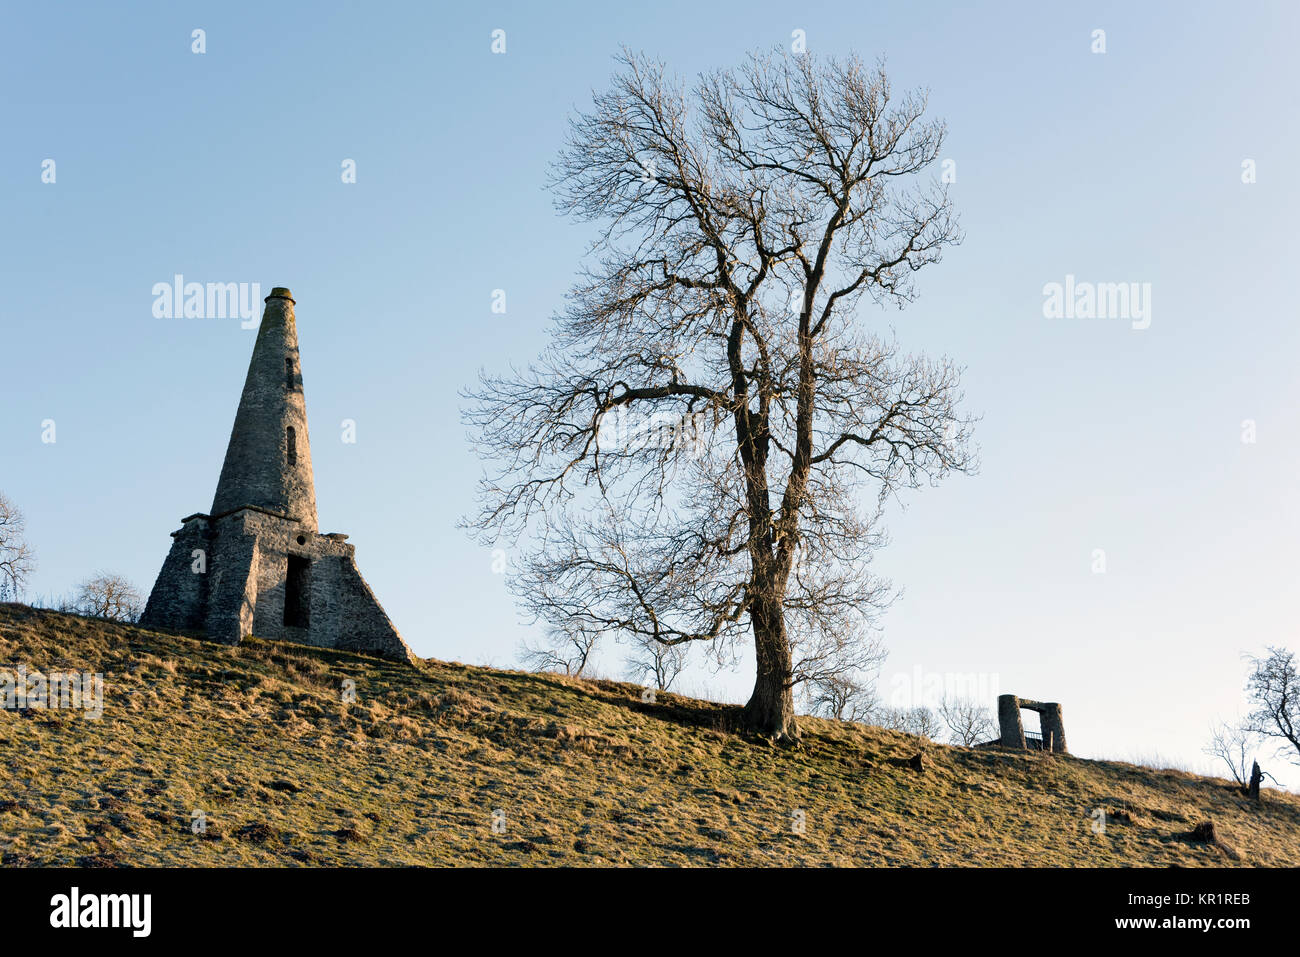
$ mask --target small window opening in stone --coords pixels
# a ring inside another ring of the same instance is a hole
[[[295,465],[297,460],[296,453],[296,435],[294,427],[288,426],[286,431],[287,453],[288,465]]]
[[[295,383],[293,359],[290,357],[285,357],[286,377],[286,387],[288,391],[295,391]]]

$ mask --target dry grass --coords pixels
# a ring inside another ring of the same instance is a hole
[[[252,640],[237,649],[10,604],[0,606],[0,662],[103,672],[107,697],[101,721],[57,711],[0,712],[0,742],[7,757],[0,787],[0,855],[10,865],[700,865],[1300,865],[1300,798],[1271,791],[1263,807],[1253,806],[1224,781],[1121,763],[937,746],[881,729],[804,718],[805,739],[798,749],[781,749],[734,732],[734,708],[671,695],[644,705],[638,687],[424,661],[415,670],[354,655]],[[1217,843],[1194,839],[1195,826],[1213,819]],[[1105,835],[1092,833],[1092,813],[1107,808]],[[924,773],[906,766],[922,747],[928,756]],[[344,680],[355,682],[356,702],[343,702]],[[193,833],[193,812],[202,811],[207,829]]]

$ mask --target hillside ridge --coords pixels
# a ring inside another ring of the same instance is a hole
[[[1226,780],[1067,756],[952,747],[874,727],[803,717],[801,745],[784,749],[735,731],[738,708],[664,693],[646,703],[639,685],[483,668],[422,658],[413,667],[351,653],[250,639],[236,647],[13,604],[0,604],[0,663],[42,672],[62,670],[103,673],[102,718],[67,709],[0,709],[0,742],[9,756],[0,781],[0,860],[7,865],[193,866],[374,865],[1117,866],[1300,865],[1300,796],[1274,791],[1257,807]],[[1214,842],[1196,827],[1213,820]]]

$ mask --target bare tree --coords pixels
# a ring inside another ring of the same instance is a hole
[[[1249,730],[1278,744],[1282,751],[1295,750],[1297,756],[1288,758],[1294,763],[1300,764],[1300,678],[1297,674],[1294,652],[1283,648],[1270,646],[1266,658],[1249,658],[1254,669],[1247,682],[1247,693],[1255,709],[1246,718]]]
[[[25,537],[25,519],[21,511],[0,492],[0,600],[17,600],[23,593],[29,576],[35,567],[34,553]]]
[[[871,721],[878,726],[892,730],[920,736],[935,741],[943,732],[943,725],[933,709],[923,706],[908,708],[881,708],[872,715]]]
[[[938,709],[939,717],[947,727],[952,743],[968,747],[990,740],[996,736],[997,728],[991,710],[969,698],[951,697],[945,695],[941,701]]]
[[[862,297],[901,306],[913,297],[912,275],[960,238],[945,190],[918,177],[940,154],[945,127],[923,120],[924,95],[895,96],[882,68],[809,56],[755,55],[740,68],[702,76],[689,92],[657,63],[625,51],[611,88],[575,119],[551,180],[560,210],[599,227],[589,264],[557,318],[552,343],[535,364],[505,377],[483,376],[465,414],[482,455],[498,467],[481,482],[480,512],[467,523],[489,541],[533,532],[537,543],[512,586],[535,617],[672,644],[707,641],[720,662],[736,659],[737,643],[751,637],[756,661],[755,686],[742,714],[746,726],[781,741],[798,737],[792,690],[802,680],[825,677],[889,602],[891,587],[865,570],[872,551],[885,541],[878,522],[883,503],[900,490],[974,467],[968,444],[970,420],[959,415],[959,371],[951,362],[901,354],[893,344],[859,328],[855,310]]]
[[[809,713],[841,721],[862,722],[869,720],[879,706],[874,682],[853,674],[841,673],[807,681],[803,686],[803,695],[805,706]]]
[[[138,589],[123,576],[115,573],[100,572],[79,584],[74,601],[75,607],[79,614],[121,622],[135,622],[143,610],[144,598]]]
[[[879,705],[876,690],[877,676],[887,654],[879,634],[854,627],[852,622],[846,620],[839,629],[827,622],[823,627],[801,631],[791,628],[790,641],[796,663],[795,676],[805,708],[809,713],[846,721],[864,721]],[[804,616],[795,615],[790,617],[793,625],[803,625]],[[802,574],[802,562],[796,562],[796,574]]]
[[[599,639],[599,633],[568,627],[555,627],[550,629],[542,643],[531,645],[525,642],[521,648],[521,659],[526,668],[535,671],[552,671],[575,677],[581,677]]]
[[[688,646],[681,644],[665,644],[643,636],[636,636],[636,649],[627,661],[628,674],[633,681],[664,691],[669,690],[686,666]]]
[[[1219,760],[1228,767],[1234,779],[1245,789],[1248,785],[1254,752],[1259,742],[1259,736],[1243,722],[1232,723],[1220,722],[1211,727],[1211,740],[1203,750],[1206,754]]]

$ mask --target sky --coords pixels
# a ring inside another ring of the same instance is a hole
[[[529,634],[489,551],[458,530],[481,470],[462,425],[460,392],[479,374],[533,359],[581,266],[590,228],[557,215],[544,184],[571,115],[607,85],[621,44],[660,58],[685,79],[803,37],[813,54],[884,56],[896,89],[929,88],[930,115],[945,119],[964,243],[919,275],[919,299],[901,312],[862,303],[862,325],[964,365],[965,409],[976,416],[981,471],[907,494],[889,516],[890,543],[872,566],[903,591],[882,624],[889,657],[879,681],[883,697],[904,704],[943,681],[1061,703],[1072,752],[1203,770],[1210,722],[1243,711],[1244,654],[1297,645],[1295,618],[1300,522],[1295,275],[1300,131],[1294,119],[1298,7],[1278,2],[1225,11],[1206,4],[1093,4],[759,3],[559,4],[7,4],[0,22],[0,489],[24,511],[39,563],[28,597],[64,595],[89,573],[108,568],[149,589],[182,516],[209,509],[255,335],[237,319],[155,317],[154,284],[185,280],[289,286],[294,292],[322,532],[348,532],[362,572],[416,654],[512,668]],[[1048,317],[1044,287],[1074,282],[1135,282],[1151,296],[1145,320]],[[735,673],[692,668],[681,690],[743,702],[753,682],[748,662]],[[1265,754],[1260,762],[1294,787],[1300,772]],[[491,311],[496,289],[506,291],[506,313]],[[505,53],[493,53],[493,30],[505,30]],[[355,421],[356,442],[343,442],[343,420]]]

